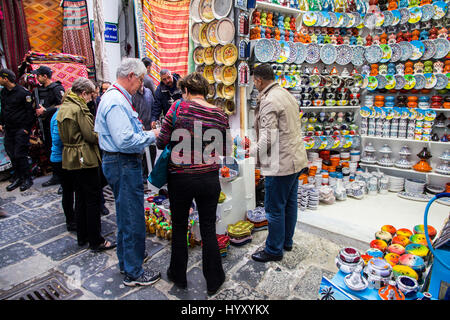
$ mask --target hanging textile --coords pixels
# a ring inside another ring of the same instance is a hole
[[[61,1],[59,0],[23,0],[24,9],[31,50],[41,52],[62,52],[63,42],[63,11],[60,5]]]
[[[95,62],[96,76],[98,81],[109,81],[109,71],[108,66],[107,57],[105,53],[105,38],[104,34],[105,30],[105,21],[103,13],[103,0],[94,0],[94,26]]]
[[[136,27],[137,46],[137,50],[138,58],[142,59],[146,56],[145,49],[145,28],[143,16],[143,9],[142,0],[133,0],[134,12]]]
[[[143,10],[145,30],[146,48],[145,46],[146,55],[154,61],[151,75],[156,85],[159,83],[159,71],[162,69],[168,69],[183,76],[188,73],[189,32],[189,10],[190,0],[173,1],[155,0],[143,0]]]
[[[87,66],[90,79],[95,79],[95,74],[94,57],[89,26],[89,22],[86,1],[84,0],[80,1],[74,0],[63,0],[63,52],[71,54],[84,56],[87,60]]]
[[[26,26],[26,22],[23,7],[23,0],[1,0],[1,9],[3,14],[3,18],[0,22],[2,41],[6,62],[6,67],[8,68],[17,74],[18,66],[22,61],[24,56],[30,49],[30,45]]]

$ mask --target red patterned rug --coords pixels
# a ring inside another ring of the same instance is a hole
[[[45,63],[45,65],[51,68],[53,72],[52,81],[60,81],[66,90],[71,87],[74,80],[80,77],[88,78],[88,74],[86,66],[82,64],[76,63]],[[31,64],[32,71],[38,69],[41,64]]]

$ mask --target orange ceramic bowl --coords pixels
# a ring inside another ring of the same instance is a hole
[[[406,247],[410,242],[409,237],[404,236],[400,236],[396,235],[398,236],[393,237],[392,244],[399,244],[404,247]]]
[[[403,245],[396,243],[395,244],[391,244],[387,249],[387,252],[392,253],[394,253],[398,255],[401,255],[405,253],[405,247]]]
[[[396,233],[398,237],[399,236],[404,236],[409,238],[412,234],[413,236],[413,232],[406,228],[400,228],[402,229],[398,229]]]
[[[372,241],[371,240],[370,246],[371,248],[375,248],[381,250],[383,252],[385,252],[388,246],[386,242],[382,240],[377,239]]]
[[[396,228],[391,225],[385,225],[381,227],[382,232],[383,231],[386,231],[390,233],[393,237],[395,235],[397,230],[396,229]]]
[[[398,265],[400,256],[397,254],[393,253],[389,253],[385,255],[384,259],[392,266]]]

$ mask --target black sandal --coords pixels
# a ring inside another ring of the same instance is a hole
[[[91,248],[91,250],[95,252],[99,252],[108,250],[113,249],[117,246],[114,242],[114,244],[106,240],[105,239],[104,243],[95,248]]]

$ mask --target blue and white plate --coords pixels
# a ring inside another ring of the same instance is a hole
[[[340,65],[346,65],[350,63],[352,59],[353,55],[352,49],[353,48],[348,45],[339,45],[337,48],[337,50],[336,63]]]
[[[392,10],[391,12],[393,16],[393,19],[391,23],[392,26],[397,26],[400,22],[402,18],[402,16],[399,10],[395,9],[397,10]]]
[[[396,90],[400,90],[403,89],[406,83],[406,81],[404,77],[404,76],[396,74],[395,77],[396,83],[395,88]]]
[[[416,40],[414,40],[409,43],[413,46],[413,50],[409,60],[411,60],[415,61],[420,59],[423,55],[425,51],[425,46],[422,41]]]
[[[425,88],[426,83],[426,79],[424,75],[420,74],[416,74],[414,75],[416,82],[414,89],[420,90],[424,88]]]
[[[331,27],[336,27],[337,23],[337,17],[335,13],[335,12],[330,11],[329,13],[328,11],[330,18],[330,22],[328,26]]]
[[[448,53],[450,49],[450,43],[447,39],[441,38],[439,38],[434,40],[434,43],[436,47],[436,52],[434,56],[434,59],[441,59],[445,57]]]
[[[402,51],[402,55],[400,59],[401,61],[405,61],[408,60],[411,56],[413,51],[413,47],[410,43],[406,41],[403,41],[399,43],[399,44]]]
[[[255,45],[254,50],[255,57],[259,62],[263,63],[272,61],[273,56],[275,51],[275,47],[269,39],[264,38],[258,40]]]
[[[318,17],[316,13],[317,12],[312,11],[308,11],[304,13],[302,18],[303,22],[306,26],[315,26],[318,21]]]
[[[353,52],[352,61],[351,61],[354,66],[362,66],[365,62],[364,53],[365,55],[365,48],[362,46],[357,46],[353,47]]]
[[[392,25],[394,18],[394,16],[392,12],[390,11],[385,11],[383,12],[384,16],[384,20],[383,27],[387,27]]]
[[[383,26],[384,20],[385,20],[384,13],[380,11],[374,13],[376,17],[376,21],[375,25],[376,27],[380,27]]]
[[[376,76],[378,83],[378,84],[377,88],[380,89],[385,89],[385,88],[388,83],[385,76],[380,74]]]
[[[337,51],[336,46],[335,46],[332,44],[325,44],[320,50],[320,57],[323,63],[328,65],[333,64],[336,60],[337,55]]]
[[[383,55],[383,52],[379,45],[372,45],[370,46],[365,48],[365,52],[364,56],[368,63],[372,64],[374,63],[378,63],[381,59]]]
[[[272,62],[276,62],[279,59],[282,52],[282,49],[280,43],[275,39],[269,39],[272,43],[275,49],[274,54],[272,58]]]
[[[347,28],[349,23],[350,23],[350,18],[347,13],[342,13],[342,18],[343,20],[341,28],[342,27],[343,27]]]
[[[434,88],[437,83],[437,79],[435,75],[432,73],[425,73],[424,75],[426,79],[425,89],[430,89]]]
[[[434,13],[433,19],[436,20],[442,19],[446,14],[448,9],[448,8],[447,4],[443,1],[438,1],[433,3]]]
[[[406,24],[408,22],[410,14],[410,10],[409,12],[408,8],[400,8],[399,10],[401,14],[401,17],[400,24]]]
[[[306,55],[306,46],[302,43],[298,42],[294,44],[296,44],[297,54],[296,60],[295,63],[297,64],[301,64],[305,61]]]
[[[367,13],[369,14],[366,14],[363,20],[364,25],[369,29],[373,29],[375,27],[377,18],[376,18],[375,14],[371,13]]]
[[[391,57],[390,62],[396,62],[400,60],[402,53],[400,45],[397,43],[393,44],[388,45],[391,47],[392,53]]]
[[[432,4],[426,4],[422,6],[422,17],[421,21],[424,22],[426,22],[431,20],[435,14],[435,12],[434,8]]]
[[[326,27],[329,26],[330,22],[331,22],[331,18],[329,12],[325,11],[321,11],[323,20],[321,25],[322,27]]]
[[[422,41],[425,47],[425,51],[421,59],[424,60],[428,60],[433,58],[436,53],[436,46],[432,40],[424,40]]]
[[[437,81],[434,87],[434,89],[438,90],[442,90],[442,89],[446,88],[446,87],[448,83],[448,79],[446,75],[444,74],[442,74],[438,73],[440,74],[435,74]]]
[[[294,42],[290,41],[288,43],[290,50],[290,54],[286,62],[290,64],[295,62],[297,57],[297,48]]]
[[[320,47],[319,45],[314,43],[311,43],[306,46],[306,56],[305,61],[310,64],[314,64],[320,61]]]
[[[355,26],[356,20],[356,16],[352,13],[347,13],[348,18],[349,16],[349,21],[346,26],[348,28],[356,27]]]
[[[360,13],[356,12],[351,13],[353,14],[355,18],[355,23],[354,21],[353,27],[358,27],[363,21],[362,17],[361,17]]]

